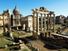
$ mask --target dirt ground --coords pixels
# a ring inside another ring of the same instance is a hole
[[[37,41],[32,41],[31,43],[33,47],[38,49],[40,51],[59,51],[57,50],[52,50],[45,47],[44,46],[45,44],[39,40],[35,40]]]

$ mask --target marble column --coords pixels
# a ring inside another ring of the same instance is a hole
[[[35,13],[33,11],[33,36],[35,32],[35,24],[34,26],[35,22]]]
[[[56,30],[54,29],[55,27],[55,15],[54,13],[53,22],[53,32]]]
[[[23,24],[23,26],[22,30],[25,30],[25,24]]]
[[[38,36],[39,34],[39,17],[37,12],[36,15],[36,22],[37,20],[36,25],[36,30]]]
[[[51,28],[52,24],[52,18],[50,13],[49,20],[49,30],[51,30],[52,26]]]
[[[46,31],[46,14],[44,14],[44,31]]]
[[[19,30],[18,26],[17,25],[16,29]]]
[[[50,19],[51,15],[49,13],[48,18],[48,30],[50,33],[51,25]]]
[[[49,29],[49,14],[47,14],[47,32]]]
[[[43,17],[41,13],[41,31],[43,31]]]

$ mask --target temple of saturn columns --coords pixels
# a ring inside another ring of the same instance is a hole
[[[54,19],[55,21],[55,16],[54,12],[50,11],[49,12],[46,8],[42,7],[38,8],[40,9],[35,8],[37,9],[32,9],[33,19],[33,34],[36,35],[40,35],[40,33],[50,32],[54,32],[54,26],[55,22]]]

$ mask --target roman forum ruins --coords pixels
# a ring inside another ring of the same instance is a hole
[[[33,16],[33,32],[34,36],[40,35],[40,33],[51,32],[54,32],[54,28],[55,20],[54,22],[55,17],[54,19],[55,15],[54,12],[50,11],[49,11],[45,8],[44,7],[40,7],[38,10],[37,8],[32,10],[33,14],[32,12]],[[51,31],[51,30],[52,30],[53,31]]]

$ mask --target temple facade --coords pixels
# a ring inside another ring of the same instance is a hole
[[[52,31],[53,30],[54,32],[54,26],[55,22],[54,24],[55,20],[55,17],[54,19],[55,15],[53,11],[50,11],[43,7],[39,7],[41,8],[36,9],[38,8],[34,9],[32,9],[33,15],[33,34],[36,35],[34,34],[38,35],[43,32],[45,33],[47,31]]]

